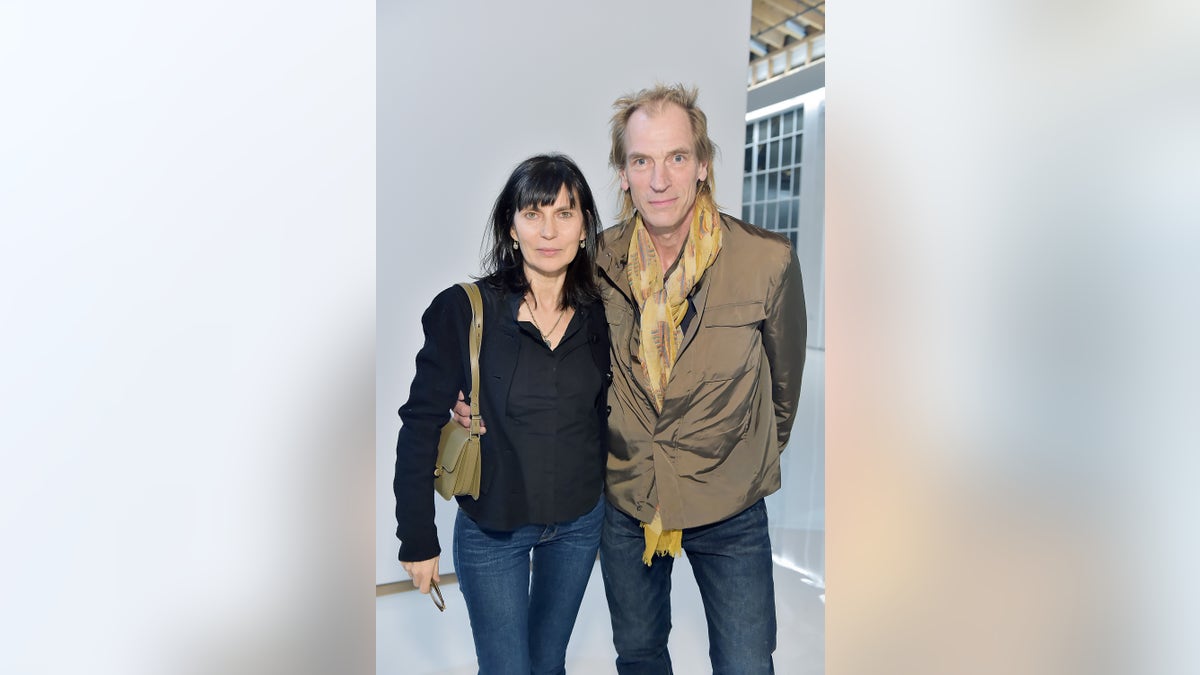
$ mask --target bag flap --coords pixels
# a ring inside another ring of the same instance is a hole
[[[447,472],[456,470],[464,450],[471,438],[469,430],[452,420],[443,426],[439,442],[438,468]]]

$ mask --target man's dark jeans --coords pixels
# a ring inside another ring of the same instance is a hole
[[[772,560],[765,502],[760,500],[746,510],[718,523],[683,530],[682,544],[699,587],[707,618],[711,659],[714,675],[773,674],[772,654],[776,646],[776,621]],[[671,627],[670,598],[673,557],[657,555],[649,568],[641,561],[646,542],[639,522],[606,503],[600,550],[601,565],[613,628],[617,670],[622,675],[664,675],[672,672],[667,643]]]

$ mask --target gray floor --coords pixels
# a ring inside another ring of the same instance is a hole
[[[476,668],[467,615],[457,585],[449,584],[442,587],[448,609],[439,614],[428,597],[412,591],[377,598],[376,629],[377,673],[389,675],[474,675]],[[824,671],[824,591],[810,584],[807,577],[787,567],[775,565],[778,626],[778,647],[775,653],[775,672],[791,675],[821,675]],[[707,635],[701,600],[685,555],[677,560],[673,576],[671,652],[675,673],[709,673]],[[611,632],[598,563],[593,571],[567,655],[567,671],[573,675],[598,675],[615,673]]]

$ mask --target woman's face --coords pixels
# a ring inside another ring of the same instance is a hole
[[[518,242],[524,261],[526,277],[541,276],[551,278],[561,276],[580,250],[580,243],[585,240],[584,217],[577,198],[573,208],[567,188],[562,186],[553,204],[544,206],[533,205],[519,211],[515,215],[509,235]]]

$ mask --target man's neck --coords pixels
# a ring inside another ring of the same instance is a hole
[[[678,258],[686,241],[690,228],[681,226],[666,232],[656,232],[647,228],[647,232],[655,249],[661,269],[665,277]]]
[[[670,228],[653,228],[646,224],[646,230],[654,247],[659,260],[660,266],[665,276],[674,265],[680,254],[690,231],[690,227],[695,211],[695,205],[681,222]]]

